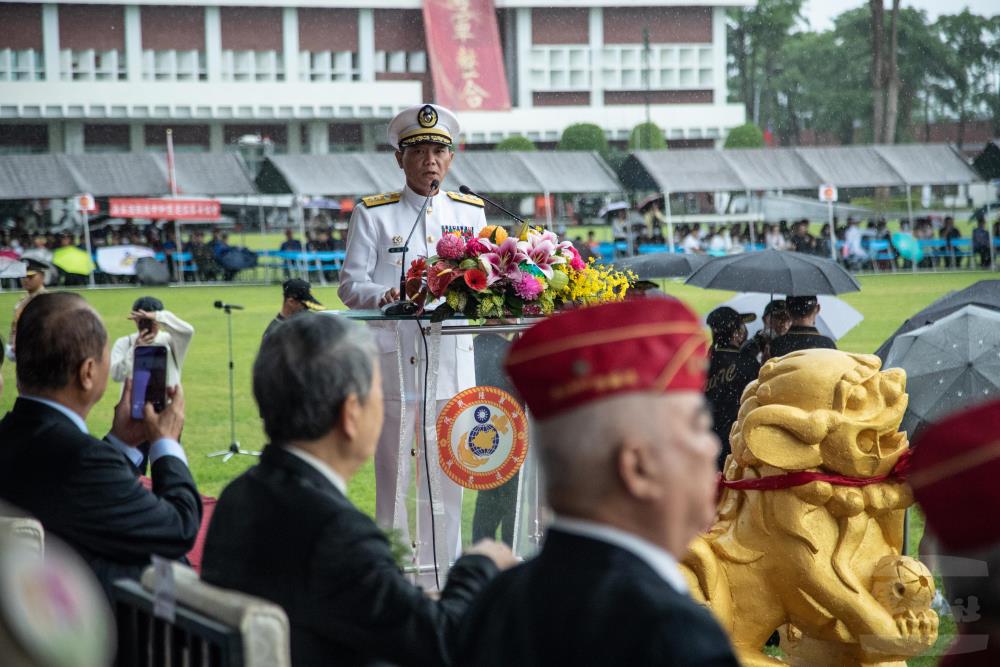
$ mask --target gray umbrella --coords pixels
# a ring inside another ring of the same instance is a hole
[[[653,280],[663,278],[681,277],[688,276],[710,260],[706,255],[659,252],[627,258],[614,263],[614,267],[621,271],[630,270],[637,275],[639,280]]]
[[[898,336],[894,341],[883,366],[903,368],[907,374],[907,390],[910,396],[909,405],[901,427],[912,436],[926,423],[940,419],[948,414],[1000,396],[1000,312],[969,305],[933,323]]]
[[[1000,280],[981,280],[962,290],[952,292],[936,300],[922,310],[909,317],[879,348],[874,354],[885,360],[895,338],[900,335],[934,322],[958,310],[967,305],[976,305],[993,310],[1000,311]]]
[[[838,264],[828,259],[796,252],[768,249],[764,251],[745,253],[712,259],[692,274],[685,283],[705,288],[744,292],[780,293],[792,296],[831,294],[860,291],[860,286],[854,278]]]

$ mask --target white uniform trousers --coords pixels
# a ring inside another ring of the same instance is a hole
[[[403,477],[405,488],[398,489],[397,484],[400,461],[400,420],[402,404],[397,398],[385,399],[383,427],[375,456],[376,492],[376,520],[385,528],[397,528],[406,544],[411,545],[406,497],[411,485],[412,466],[416,464],[417,474],[416,485],[419,534],[417,554],[419,567],[434,566],[432,537],[431,508],[428,496],[428,487],[423,455],[411,456],[411,450],[416,449],[416,440],[410,439],[403,446]],[[436,438],[428,441],[427,462],[438,471],[445,521],[444,533],[449,556],[454,562],[461,550],[462,487],[455,483],[439,468]],[[422,436],[422,420],[420,401],[408,401],[405,407],[406,433]],[[442,587],[449,563],[438,563]],[[436,404],[435,415],[442,410],[447,401],[439,400]],[[421,575],[420,581],[434,583],[433,570],[428,578]]]

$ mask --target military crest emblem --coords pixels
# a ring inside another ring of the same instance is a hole
[[[418,124],[423,128],[430,128],[436,126],[438,122],[438,112],[430,105],[425,105],[418,111]]]
[[[463,487],[478,490],[494,489],[509,481],[521,467],[527,454],[527,419],[522,407],[512,395],[496,387],[480,386],[463,391],[452,398],[440,413],[437,423],[439,462],[444,474]]]

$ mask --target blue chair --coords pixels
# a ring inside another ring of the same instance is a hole
[[[880,269],[880,263],[888,262],[892,271],[896,271],[895,255],[888,240],[881,240],[871,239],[868,244],[868,250],[870,258],[872,261],[873,269],[877,271]]]
[[[666,252],[668,248],[665,244],[641,244],[638,248],[638,252],[640,255],[645,254],[650,254],[657,253]]]

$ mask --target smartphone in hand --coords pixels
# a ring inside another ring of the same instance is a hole
[[[160,412],[166,408],[166,387],[167,357],[168,349],[164,346],[140,346],[135,348],[133,364],[133,377],[131,403],[131,415],[133,419],[140,420],[144,418],[144,407],[147,402],[152,403],[155,411]]]

